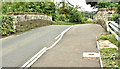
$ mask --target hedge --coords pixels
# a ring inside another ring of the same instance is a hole
[[[9,15],[1,15],[2,21],[1,25],[0,26],[0,32],[2,36],[6,36],[11,34],[15,32],[13,18]]]

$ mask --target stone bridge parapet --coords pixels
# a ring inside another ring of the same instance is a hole
[[[20,12],[22,13],[18,12],[13,12],[15,13],[9,13],[9,16],[10,14],[13,18],[15,25],[16,26],[14,26],[16,30],[19,30],[29,27],[37,26],[35,27],[39,26],[43,26],[52,24],[52,16],[45,15],[41,13],[25,12]]]

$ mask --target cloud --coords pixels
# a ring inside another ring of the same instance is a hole
[[[85,0],[68,0],[70,3],[76,6],[77,5],[81,6],[83,11],[91,11],[89,12],[93,11],[97,11],[97,9],[93,9],[90,5],[87,5]],[[54,0],[56,4],[56,2],[61,2],[63,0]]]

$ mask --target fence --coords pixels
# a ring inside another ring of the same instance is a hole
[[[106,26],[107,24],[107,31],[111,32],[119,42],[120,40],[120,25],[116,23],[113,21],[107,21]]]

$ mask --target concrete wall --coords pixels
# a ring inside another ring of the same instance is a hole
[[[20,30],[28,27],[37,26],[35,27],[39,26],[43,26],[50,25],[52,24],[52,16],[42,15],[26,14],[28,15],[24,14],[26,15],[10,15],[12,16],[15,23],[15,26],[14,26],[16,30]]]

